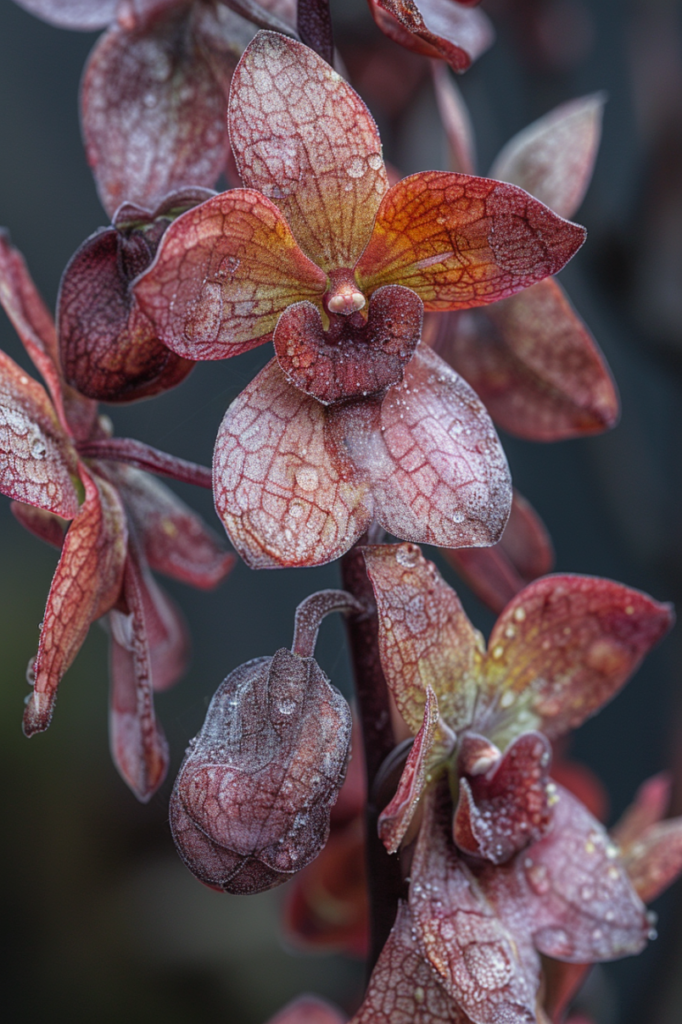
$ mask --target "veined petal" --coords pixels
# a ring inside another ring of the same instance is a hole
[[[114,20],[119,0],[15,0],[18,5],[45,21],[51,24],[64,28],[89,31],[104,27]]]
[[[372,583],[378,610],[380,651],[383,670],[399,711],[413,733],[417,734],[424,720],[428,688],[432,688],[437,698],[441,718],[446,727],[440,738],[444,740],[448,729],[456,731],[470,723],[477,692],[477,679],[483,656],[483,639],[470,623],[455,592],[444,582],[433,563],[426,560],[416,546],[410,544],[370,546],[364,550],[368,575]]]
[[[243,352],[269,339],[284,308],[302,300],[320,301],[327,286],[327,276],[303,254],[278,208],[257,191],[236,189],[219,195],[182,215],[166,231],[153,264],[135,285],[135,295],[165,344],[175,352],[190,359],[221,359]]]
[[[490,46],[494,38],[492,26],[487,17],[478,11],[464,10],[450,0],[369,0],[370,9],[377,24],[384,33],[399,44],[415,52],[431,57],[446,60],[455,71],[463,72]]]
[[[78,653],[92,621],[111,609],[120,594],[126,553],[127,533],[124,509],[116,492],[106,481],[90,475],[80,463],[79,472],[85,491],[84,503],[67,531],[58,565],[50,589],[34,666],[35,684],[24,714],[23,730],[28,737],[46,729],[51,720],[58,684]]]
[[[580,247],[585,239],[584,229],[555,215],[549,208],[515,186],[488,179],[431,170],[412,175],[391,188],[381,203],[370,240],[355,269],[356,280],[365,294],[384,284],[401,284],[416,291],[427,309],[440,311],[468,308],[495,302],[558,272]]]
[[[78,513],[78,496],[72,478],[76,471],[76,456],[69,438],[64,432],[48,396],[42,385],[30,377],[4,353],[0,351],[0,492],[10,497],[59,515],[66,519],[73,519]]]
[[[247,48],[234,75],[228,114],[230,137],[239,171],[246,186],[262,191],[280,207],[304,253],[326,270],[353,266],[369,239],[376,212],[388,185],[377,127],[361,98],[322,58],[302,44],[270,32],[260,32]]]
[[[345,1024],[347,1016],[326,1001],[311,995],[303,995],[295,999],[269,1020],[267,1024]]]
[[[271,361],[230,406],[219,429],[214,456],[214,490],[216,509],[241,557],[253,568],[321,564],[340,556],[360,537],[372,519],[372,499],[366,484],[356,479],[354,468],[328,428],[329,410],[288,383],[275,360]]]
[[[490,172],[490,177],[515,184],[523,188],[563,217],[571,217],[579,207],[589,184],[600,141],[602,117],[605,100],[604,94],[598,93],[564,103],[539,119],[520,132],[509,141],[497,157]]]

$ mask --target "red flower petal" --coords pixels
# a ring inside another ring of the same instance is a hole
[[[602,116],[605,96],[599,93],[564,103],[520,132],[510,140],[497,157],[490,173],[490,177],[513,183],[523,188],[563,217],[571,217],[579,207],[589,184],[600,141]]]
[[[231,140],[239,172],[245,184],[266,194],[281,209],[303,251],[326,270],[353,266],[369,239],[376,211],[388,185],[377,128],[362,99],[321,57],[300,43],[274,33],[260,32],[244,53],[235,73],[230,98],[228,120]]]
[[[512,434],[529,440],[552,441],[601,432],[615,425],[620,414],[618,395],[608,367],[591,334],[571,306],[561,286],[555,280],[547,279],[519,294],[489,307],[482,313],[473,313],[442,324],[434,347],[471,385],[481,397],[495,422]]]
[[[643,902],[648,903],[654,900],[682,874],[682,817],[667,821],[664,821],[650,827],[638,841],[623,850],[623,862],[633,888]]]
[[[22,526],[38,538],[61,550],[68,522],[55,514],[34,506],[12,500],[10,507],[11,512]]]
[[[476,596],[499,614],[511,599],[526,585],[534,579],[551,571],[554,563],[554,553],[546,527],[528,501],[514,489],[510,516],[499,543],[489,548],[455,549],[445,549],[442,553]]]
[[[370,9],[377,24],[384,33],[399,44],[417,53],[446,60],[455,71],[464,72],[492,43],[494,36],[492,25],[481,12],[464,11],[453,4],[452,0],[369,0]]]
[[[303,995],[295,999],[269,1020],[268,1024],[345,1024],[348,1017],[326,1001],[310,995]]]
[[[76,472],[76,455],[58,420],[48,395],[39,383],[25,374],[23,370],[6,355],[0,351],[0,492],[10,497],[57,514],[66,519],[74,519],[79,509],[77,492],[71,476]]]
[[[114,20],[119,0],[14,0],[20,6],[42,19],[52,24],[65,28],[89,31],[104,27]]]
[[[468,175],[475,175],[476,161],[474,135],[469,113],[460,92],[447,69],[442,63],[433,61],[431,65],[437,104],[450,151],[451,170]]]
[[[319,309],[310,302],[298,303],[285,310],[277,324],[273,341],[278,362],[289,382],[326,405],[345,399],[382,393],[390,386],[402,380],[404,367],[411,358],[420,339],[423,314],[422,302],[413,291],[397,286],[389,286],[378,290],[371,297],[366,321],[359,312],[351,316],[333,316],[328,330],[324,330]]]
[[[671,606],[661,604],[642,593],[610,581],[588,576],[548,576],[531,584],[509,604],[496,623],[489,640],[485,687],[497,703],[496,724],[489,724],[489,735],[498,745],[527,728],[540,728],[550,739],[578,726],[611,699],[636,669],[644,656],[672,626]]]
[[[301,300],[319,301],[327,286],[327,276],[302,253],[279,210],[259,192],[238,189],[221,194],[184,214],[169,227],[162,240],[155,261],[135,286],[135,294],[146,315],[152,320],[161,339],[177,354],[194,359],[219,359],[239,354],[269,339],[284,308]]]
[[[624,848],[636,843],[653,826],[658,824],[664,817],[669,807],[672,785],[672,776],[667,772],[662,772],[646,780],[639,788],[632,803],[626,810],[622,817],[611,831],[612,839]]]
[[[189,655],[189,635],[184,618],[174,602],[170,598],[158,585],[145,566],[139,578],[144,610],[146,636],[151,660],[151,681],[154,692],[161,692],[173,686],[185,672]]]
[[[111,643],[110,667],[111,685],[109,720],[112,757],[119,773],[140,801],[147,802],[165,779],[169,761],[168,746],[154,713],[152,682],[153,667],[147,628],[147,604],[144,592],[148,584],[134,554],[129,553],[124,572],[122,597],[125,611],[115,610],[110,613]]]
[[[430,170],[407,177],[389,190],[379,208],[372,236],[354,271],[360,288],[367,293],[384,284],[402,284],[415,290],[428,310],[442,311],[467,308],[493,303],[558,272],[583,244],[585,229],[564,220],[519,188],[487,179]]]
[[[58,684],[78,653],[92,621],[109,611],[120,594],[126,553],[127,537],[125,515],[116,491],[105,481],[90,475],[80,463],[79,471],[85,490],[85,501],[67,531],[58,565],[51,585],[34,666],[35,684],[24,714],[24,733],[29,736],[46,729],[51,720]]]
[[[321,404],[289,385],[275,360],[271,361],[230,406],[218,432],[214,457],[214,490],[216,509],[238,553],[253,568],[320,564],[341,556],[362,534],[372,519],[372,501],[366,484],[356,481],[352,465],[327,428],[328,411]]]

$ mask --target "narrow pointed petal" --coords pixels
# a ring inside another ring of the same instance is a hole
[[[212,474],[209,468],[156,449],[137,439],[101,436],[90,441],[79,443],[78,452],[83,457],[108,462],[119,462],[153,474],[169,477],[173,480],[209,489],[212,487]]]
[[[674,620],[670,605],[661,604],[644,594],[608,580],[593,577],[556,575],[540,579],[523,590],[507,607],[495,625],[489,640],[484,686],[496,706],[494,725],[489,726],[491,738],[499,744],[526,729],[540,728],[550,739],[578,726],[614,696],[639,665],[646,653],[664,636]]]
[[[252,568],[321,564],[339,557],[359,538],[372,520],[372,500],[366,484],[355,479],[354,469],[328,429],[326,408],[289,385],[275,360],[271,361],[230,406],[219,430],[214,457],[214,492],[216,509],[237,551]]]
[[[303,254],[278,208],[260,193],[245,189],[235,189],[217,196],[181,216],[166,231],[153,264],[135,286],[136,297],[164,343],[176,353],[189,359],[222,359],[245,351],[269,339],[284,308],[304,299],[319,303],[327,285],[326,275]]]
[[[326,1001],[311,995],[302,995],[295,999],[269,1020],[268,1024],[346,1024],[347,1016]]]
[[[474,176],[476,165],[475,141],[470,116],[460,91],[443,63],[432,60],[431,66],[435,93],[442,124],[445,131],[450,153],[451,171]]]
[[[141,572],[139,580],[144,608],[145,626],[151,661],[151,681],[154,692],[162,692],[172,687],[179,680],[186,670],[189,656],[190,643],[188,630],[183,616],[177,606],[159,586],[146,568]]]
[[[442,720],[455,732],[470,722],[477,691],[477,680],[483,656],[483,639],[470,623],[455,592],[444,582],[433,563],[426,560],[416,546],[409,544],[373,546],[364,549],[367,571],[374,590],[379,620],[379,643],[383,670],[399,711],[415,736],[424,722],[427,690],[430,686],[436,694]]]
[[[469,1018],[448,995],[438,982],[429,962],[424,958],[415,938],[415,924],[407,904],[400,901],[396,921],[372,974],[364,1001],[350,1024],[470,1024]]]
[[[15,0],[18,5],[45,21],[62,28],[90,31],[104,27],[114,20],[119,0]]]
[[[464,72],[492,43],[495,36],[488,18],[479,11],[463,10],[451,0],[369,0],[370,8],[375,21],[383,32],[397,43],[417,53],[447,61],[456,72]]]
[[[109,722],[111,751],[114,762],[123,779],[141,802],[147,802],[165,779],[169,760],[168,745],[154,714],[152,680],[152,659],[147,631],[147,611],[144,593],[145,584],[136,556],[131,553],[127,558],[124,574],[122,596],[127,612],[115,610],[110,613],[111,645],[110,665],[111,683]]]
[[[42,385],[30,377],[4,353],[0,351],[0,492],[14,499],[57,514],[66,519],[73,519],[78,513],[78,495],[72,478],[76,471],[76,456],[69,439],[64,432],[48,396]]]
[[[585,229],[563,219],[521,189],[488,179],[431,170],[403,179],[386,194],[379,209],[372,236],[355,269],[357,282],[365,294],[384,284],[401,284],[417,292],[427,310],[443,311],[491,304],[558,272],[584,243]]]
[[[522,854],[509,866],[487,867],[477,875],[481,886],[509,927],[526,928],[531,932],[537,949],[546,956],[574,963],[584,963],[616,959],[641,952],[651,928],[644,906],[631,885],[624,865],[606,831],[578,800],[567,791],[557,786],[553,828],[549,835]]]
[[[246,186],[262,191],[281,209],[304,253],[326,270],[353,266],[369,239],[376,211],[388,186],[378,131],[371,115],[360,97],[320,56],[301,44],[278,34],[260,32],[243,55],[234,76],[228,115],[230,137],[240,175]]]
[[[50,589],[34,667],[35,683],[24,713],[23,730],[28,737],[47,728],[52,716],[58,684],[78,653],[92,621],[111,609],[120,594],[126,553],[127,533],[124,510],[116,492],[106,481],[92,476],[80,465],[79,470],[85,493],[83,505],[67,531],[58,565]]]
[[[682,817],[652,825],[639,840],[623,850],[623,861],[629,878],[636,893],[644,903],[652,902],[676,880],[682,872]]]
[[[490,548],[444,549],[443,555],[477,597],[499,614],[520,590],[535,579],[550,572],[554,564],[554,553],[549,535],[543,522],[527,500],[514,490],[510,517],[499,542]]]
[[[431,351],[421,345],[405,371],[402,383],[389,389],[381,405],[381,428],[368,438],[368,430],[352,408],[339,409],[337,416],[346,420],[344,443],[358,470],[370,481],[376,505],[375,518],[387,531],[402,539],[445,547],[484,546],[498,542],[509,515],[512,493],[507,461],[487,412],[468,385]]]
[[[516,933],[507,928],[486,898],[470,870],[458,856],[448,834],[448,809],[436,808],[436,795],[432,792],[426,804],[420,834],[412,864],[409,903],[416,929],[418,943],[448,994],[475,1024],[536,1024],[535,1005],[539,979],[539,962],[524,965],[519,959]]]
[[[648,829],[657,824],[664,818],[670,804],[672,785],[672,776],[667,772],[662,772],[646,780],[639,788],[632,803],[611,831],[612,838],[623,848],[630,846],[643,836]]]
[[[605,101],[605,94],[599,93],[564,103],[530,125],[511,139],[499,154],[490,172],[490,177],[518,185],[543,202],[562,217],[570,218],[579,207],[590,182],[600,140],[603,109]]]
[[[10,507],[12,513],[20,524],[35,536],[54,547],[61,549],[68,524],[66,520],[55,514],[34,506],[20,502],[12,501]]]
[[[145,558],[152,569],[202,589],[210,589],[223,580],[233,567],[236,561],[234,555],[226,549],[224,542],[205,524],[200,516],[194,512],[170,490],[147,474],[128,467],[119,466],[116,470],[116,482],[141,544]]]
[[[401,776],[395,796],[380,814],[378,824],[379,835],[389,853],[396,853],[409,827],[425,786],[428,760],[435,737],[439,714],[438,700],[432,688],[428,686],[425,693],[424,716],[423,722],[416,736]]]

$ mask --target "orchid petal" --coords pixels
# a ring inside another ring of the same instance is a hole
[[[452,171],[469,175],[475,175],[476,160],[474,136],[470,116],[460,91],[453,80],[445,65],[440,62],[433,61],[431,65],[435,93],[441,119],[449,146]]]
[[[185,672],[189,655],[189,634],[184,618],[176,605],[158,585],[151,574],[142,563],[139,581],[144,609],[145,628],[151,661],[151,680],[154,691],[161,692],[171,688]]]
[[[558,272],[580,247],[585,239],[584,228],[564,220],[516,186],[455,173],[428,171],[405,178],[387,192],[378,211],[372,236],[355,269],[356,280],[365,294],[384,284],[399,283],[416,291],[427,310],[442,311],[467,308],[493,303]]]
[[[327,286],[327,276],[303,254],[278,208],[260,193],[250,190],[235,189],[217,196],[181,216],[166,230],[153,264],[135,285],[135,295],[165,344],[178,354],[193,359],[222,359],[245,351],[269,339],[284,308],[302,300],[320,301]]]
[[[119,0],[14,0],[18,5],[46,22],[63,28],[90,31],[104,27],[114,20]]]
[[[449,0],[369,0],[370,9],[376,23],[383,32],[397,43],[417,53],[446,60],[455,71],[463,73],[492,43],[494,35],[491,23],[481,12],[461,9]]]
[[[672,625],[671,606],[661,604],[644,594],[608,580],[591,577],[555,575],[537,580],[517,595],[500,616],[489,639],[484,686],[495,708],[488,735],[499,745],[527,729],[540,728],[550,739],[578,726],[612,698],[638,666],[645,654],[657,643]]]
[[[346,1024],[347,1016],[326,1001],[311,995],[301,995],[288,1004],[272,1018],[268,1022],[268,1024]]]
[[[303,251],[325,270],[353,266],[370,237],[374,217],[388,185],[377,127],[361,98],[322,58],[299,42],[268,32],[259,33],[245,52],[234,75],[228,114],[229,131],[237,165],[245,185],[266,194],[281,209]]]
[[[372,502],[367,485],[355,479],[354,469],[328,429],[326,407],[289,385],[275,360],[271,361],[230,406],[219,429],[214,458],[214,490],[216,509],[237,551],[252,568],[320,564],[340,556],[360,537],[372,519]]]
[[[610,831],[613,839],[622,848],[626,848],[639,840],[653,826],[658,824],[667,812],[671,798],[672,778],[668,772],[662,772],[646,780],[639,788],[632,803],[614,827]]]
[[[650,827],[639,840],[622,851],[624,865],[633,888],[643,902],[648,903],[654,900],[682,874],[682,818],[678,818],[664,821]]]
[[[12,513],[20,524],[35,536],[54,547],[61,549],[68,524],[66,520],[55,514],[38,507],[12,500],[10,507]]]
[[[497,157],[490,173],[490,177],[515,184],[523,188],[563,217],[571,217],[579,207],[589,184],[600,141],[602,116],[605,99],[604,94],[599,93],[564,103],[520,132],[509,141]]]
[[[24,732],[28,737],[49,727],[54,706],[58,684],[78,653],[92,621],[111,609],[120,594],[126,554],[127,532],[124,511],[117,493],[105,480],[91,476],[80,463],[79,472],[85,491],[84,503],[68,529],[49,594],[34,667],[35,681],[24,715]]]

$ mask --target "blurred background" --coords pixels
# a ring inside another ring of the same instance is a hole
[[[170,779],[146,807],[138,804],[118,777],[108,756],[106,636],[96,625],[63,684],[50,731],[27,742],[21,732],[26,665],[34,650],[57,554],[23,531],[0,499],[0,759],[3,838],[0,880],[4,942],[2,1000],[12,1021],[195,1024],[259,1024],[302,989],[315,990],[353,1011],[362,992],[363,965],[347,957],[303,955],[286,947],[278,926],[283,890],[246,898],[221,896],[202,887],[179,862],[168,831],[167,802],[175,771],[218,683],[237,664],[290,643],[294,608],[308,592],[338,583],[337,568],[254,573],[240,565],[217,592],[205,594],[167,583],[190,623],[194,654],[186,678],[156,703],[173,752]],[[615,431],[600,438],[543,446],[503,438],[515,483],[541,513],[553,536],[559,569],[608,576],[672,601],[682,600],[682,14],[678,0],[483,0],[497,30],[497,42],[459,82],[473,117],[482,173],[508,137],[559,102],[604,88],[608,93],[603,142],[592,185],[577,219],[588,227],[588,243],[561,277],[605,352],[622,393],[623,417]],[[49,305],[53,307],[62,269],[81,241],[106,221],[82,152],[77,111],[78,78],[96,35],[59,31],[4,0],[0,4],[0,222],[9,228]],[[651,657],[618,699],[576,735],[570,754],[591,766],[608,789],[612,822],[645,778],[664,767],[675,772],[675,813],[682,813],[682,646],[676,631]],[[394,46],[376,30],[363,0],[332,2],[338,45],[356,85],[378,119],[387,158],[404,173],[448,166],[426,62]],[[151,401],[109,410],[117,431],[208,465],[221,415],[270,354],[258,350],[232,361],[200,365],[176,391]],[[659,902],[659,937],[641,957],[595,970],[584,995],[597,1024],[678,1024],[682,1017],[682,894],[679,885]],[[343,692],[352,692],[341,624],[333,620],[324,626],[318,651],[320,663]],[[480,629],[489,630],[492,618],[443,567]],[[27,360],[4,315],[0,314],[0,346],[28,368]],[[219,529],[208,493],[177,489]]]

